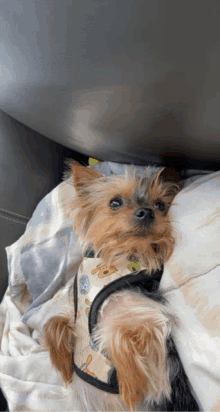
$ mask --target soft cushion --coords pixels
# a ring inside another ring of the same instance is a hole
[[[175,232],[176,246],[172,256],[165,266],[161,286],[172,289],[167,295],[170,305],[178,317],[180,323],[175,326],[173,331],[178,350],[186,370],[203,410],[208,411],[220,411],[220,405],[220,274],[220,171],[200,179],[189,186],[178,194],[171,209],[171,214]]]

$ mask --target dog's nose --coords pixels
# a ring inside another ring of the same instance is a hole
[[[140,224],[152,223],[154,221],[155,217],[153,210],[152,210],[148,208],[140,208],[136,210],[134,214],[135,221]]]

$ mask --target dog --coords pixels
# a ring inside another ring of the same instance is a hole
[[[44,326],[44,339],[53,365],[60,372],[64,383],[72,383],[74,410],[131,411],[145,410],[152,411],[198,411],[199,407],[192,393],[190,384],[181,362],[171,335],[173,323],[177,322],[169,307],[165,294],[159,287],[164,265],[172,254],[175,242],[169,212],[172,203],[181,186],[178,175],[166,168],[147,167],[141,176],[133,166],[128,166],[124,176],[115,176],[105,177],[100,172],[71,161],[69,165],[76,196],[71,207],[74,214],[73,226],[81,244],[84,256],[77,275],[74,280],[74,307],[64,314],[50,318]]]

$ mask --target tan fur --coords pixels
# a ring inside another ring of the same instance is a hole
[[[61,374],[64,382],[67,383],[71,382],[73,373],[72,363],[74,348],[75,337],[74,333],[73,318],[65,315],[55,316],[49,319],[46,323],[44,327],[44,336],[45,344],[50,354],[50,358],[53,365]]]
[[[171,330],[171,315],[165,311],[163,306],[135,292],[121,291],[110,298],[105,305],[105,309],[101,313],[97,329],[94,335],[94,340],[98,343],[100,351],[104,351],[112,361],[116,368],[119,384],[120,394],[125,404],[133,411],[134,406],[143,400],[146,395],[150,398],[154,398],[159,402],[164,395],[169,398],[171,390],[167,373],[166,356],[166,340]]]
[[[164,169],[163,167],[153,174],[146,191],[147,198],[143,206],[152,209],[155,214],[155,221],[151,228],[141,229],[139,225],[134,223],[132,218],[135,210],[139,207],[134,198],[134,194],[139,184],[138,177],[134,168],[128,169],[127,177],[119,176],[103,177],[100,173],[88,168],[86,168],[75,162],[69,165],[72,169],[73,181],[77,196],[72,208],[77,212],[74,219],[74,229],[83,245],[83,251],[92,246],[95,250],[96,256],[98,255],[109,265],[117,265],[134,254],[139,262],[147,267],[149,271],[160,269],[163,263],[167,261],[173,252],[174,244],[174,240],[168,212],[172,201],[179,189],[178,184],[171,182],[164,182],[160,176]],[[117,211],[110,210],[109,201],[117,196],[121,196],[125,203],[121,209]],[[165,202],[165,213],[155,209],[155,202],[158,200]],[[157,253],[152,247],[152,245],[157,245]]]

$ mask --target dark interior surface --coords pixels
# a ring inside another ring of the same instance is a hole
[[[142,164],[146,162],[218,169],[220,158],[220,143],[219,139],[220,121],[219,111],[220,103],[220,2],[216,0],[187,0],[183,1],[169,0],[122,0],[100,1],[90,0],[76,1],[64,0],[60,1],[50,0],[44,1],[8,0],[1,2],[1,23],[0,28],[2,43],[0,50],[1,67],[0,108],[16,119],[47,137],[81,153],[105,160]]]
[[[22,235],[29,220],[36,206],[43,197],[62,181],[63,173],[65,169],[65,158],[73,158],[87,165],[87,157],[77,153],[43,136],[18,122],[4,113],[0,111],[0,173],[1,177],[0,182],[0,255],[1,269],[0,300],[5,291],[8,281],[8,276],[6,255],[5,248],[13,243]]]

